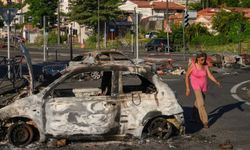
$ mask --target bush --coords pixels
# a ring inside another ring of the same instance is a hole
[[[42,45],[44,40],[42,39],[44,39],[42,35],[38,35],[40,36],[37,36],[35,40],[35,44]]]
[[[96,48],[97,40],[96,36],[98,35],[94,34],[88,37],[90,38],[87,39],[85,44],[86,48]]]
[[[222,35],[212,36],[214,35],[201,35],[203,36],[198,36],[192,39],[193,40],[189,43],[191,44],[198,45],[196,44],[211,45],[223,45],[228,43],[228,40],[226,36]]]
[[[65,35],[61,35],[60,37],[61,43],[65,43],[63,42],[67,41],[68,38],[66,34]]]
[[[48,44],[57,44],[57,33],[54,31],[50,32],[49,31],[48,38]]]

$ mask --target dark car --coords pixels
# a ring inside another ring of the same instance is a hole
[[[38,81],[46,85],[50,84],[52,82],[56,79],[60,77],[62,74],[61,72],[67,67],[67,63],[59,62],[61,63],[54,63],[48,64],[42,67],[42,74],[39,76]]]
[[[150,51],[163,52],[168,51],[168,44],[167,39],[160,38],[156,38],[154,39],[153,39],[146,44],[145,47],[146,51]],[[170,52],[173,52],[173,50],[170,46],[169,48]]]

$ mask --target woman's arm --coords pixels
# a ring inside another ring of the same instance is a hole
[[[192,66],[191,63],[188,67],[185,78],[186,92],[186,96],[189,96],[190,94],[190,90],[189,77],[192,71]]]
[[[214,83],[220,87],[221,87],[221,85],[219,81],[217,80],[216,79],[213,75],[208,67],[207,68],[207,72],[209,79],[213,81]]]

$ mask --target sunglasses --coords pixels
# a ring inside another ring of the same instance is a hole
[[[199,61],[205,61],[205,58],[198,58]]]

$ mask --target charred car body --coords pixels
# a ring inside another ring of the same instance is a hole
[[[29,144],[34,141],[44,142],[47,137],[64,138],[85,137],[122,135],[131,134],[137,137],[148,136],[154,136],[162,138],[167,138],[175,131],[184,132],[184,121],[183,110],[179,104],[173,92],[166,83],[163,82],[157,75],[152,73],[148,67],[130,65],[100,64],[96,65],[82,64],[74,67],[67,68],[64,74],[39,93],[16,101],[9,105],[0,109],[1,131],[5,134],[9,142],[17,146],[24,146]],[[74,76],[83,73],[90,71],[99,71],[103,72],[103,76],[98,80],[83,81],[75,80]]]
[[[73,60],[69,62],[69,67],[75,66],[79,64],[91,64],[106,63],[110,63],[127,64],[136,64],[131,60],[128,57],[122,53],[118,51],[112,50],[102,50],[98,51],[95,51],[86,53],[82,55],[79,55],[73,58]],[[78,76],[75,77],[79,79],[89,78],[89,77],[95,80],[98,79],[100,79],[103,74],[101,73],[103,72],[94,71],[90,72],[83,73]]]
[[[76,56],[73,60],[69,62],[69,66],[74,66],[79,64],[92,63],[96,63],[94,62],[101,63],[105,63],[113,61],[111,62],[114,63],[118,63],[122,62],[124,65],[124,63],[129,64],[134,64],[134,62],[127,57],[127,56],[122,53],[118,51],[112,50],[100,50],[102,51],[97,51],[89,52],[85,54]],[[88,58],[90,57],[93,57],[93,60],[90,61]]]

